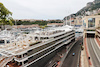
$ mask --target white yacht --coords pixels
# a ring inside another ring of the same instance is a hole
[[[39,30],[32,33],[26,34],[20,34],[16,36],[18,37],[12,37],[14,38],[9,40],[11,41],[8,43],[6,43],[7,41],[5,40],[5,45],[0,45],[0,53],[2,56],[0,58],[0,67],[43,67],[45,63],[47,63],[57,52],[60,49],[66,44],[71,43],[69,42],[75,41],[75,32],[71,27],[67,26],[61,26],[63,27],[59,27],[43,30]]]

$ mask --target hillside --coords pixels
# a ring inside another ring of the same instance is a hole
[[[76,13],[76,16],[85,14],[86,11],[90,11],[100,8],[100,3],[98,3],[91,6],[87,7],[85,7],[83,8]]]

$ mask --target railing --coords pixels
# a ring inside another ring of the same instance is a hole
[[[17,61],[22,61],[23,60],[24,62],[24,58],[25,59],[29,56],[24,56],[23,58],[19,58],[15,57],[13,58]]]
[[[63,46],[64,43],[65,45],[65,42],[61,44],[56,47],[56,49],[61,48],[59,47]],[[74,37],[72,38],[66,42],[67,43],[69,43],[73,38],[74,40]]]
[[[53,39],[49,41],[42,44],[39,45],[44,45],[51,42],[61,38],[69,35],[75,32],[70,32],[72,33],[69,33],[63,36],[59,37],[55,39]],[[32,48],[34,47],[30,48],[30,49],[34,49]]]

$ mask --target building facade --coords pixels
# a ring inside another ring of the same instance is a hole
[[[97,27],[98,29],[100,22],[100,15],[97,15],[93,16],[86,16],[84,17],[82,22],[84,23],[82,24],[84,29],[84,37],[89,37],[93,36],[94,37],[96,32],[95,31]]]
[[[63,26],[65,24],[63,23],[48,23],[47,26],[50,27],[54,27]]]
[[[75,18],[77,19],[73,20],[75,21],[74,25],[75,23],[75,27],[79,27],[82,26],[82,18],[83,17],[79,16]]]
[[[0,58],[0,67],[42,67],[54,56],[55,56],[56,53],[61,50],[61,48],[65,47],[65,45],[68,46],[68,50],[69,49],[71,45],[68,44],[75,41],[75,31],[68,26],[66,25],[67,26],[58,27],[46,30],[39,30],[32,32],[34,33],[24,34],[18,34],[16,37],[14,33],[13,35],[11,31],[11,36],[8,37],[12,38],[11,37],[15,39],[8,39],[10,40],[10,44],[9,42],[8,44],[6,39],[4,39],[5,41],[5,45],[0,45],[0,53],[2,56]],[[7,37],[6,37],[7,39],[9,38]]]
[[[71,14],[71,15],[65,17],[64,20],[64,25],[68,25],[73,26],[75,25],[75,16],[76,18],[75,14]]]

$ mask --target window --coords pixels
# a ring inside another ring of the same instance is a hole
[[[88,21],[88,28],[91,27],[95,27],[95,18],[89,18]]]
[[[86,27],[86,24],[83,19],[83,27],[87,28]]]

